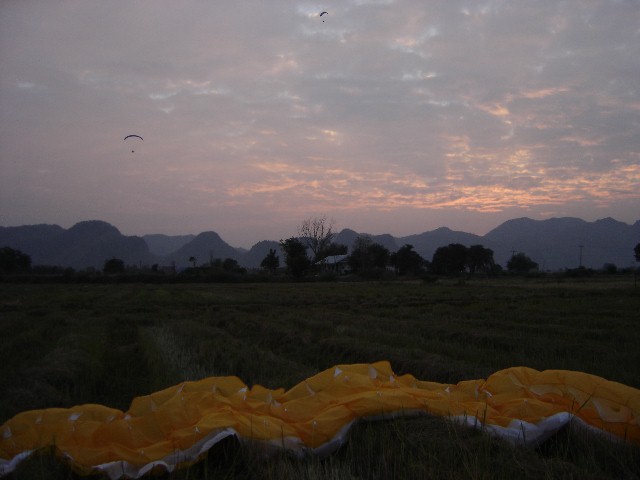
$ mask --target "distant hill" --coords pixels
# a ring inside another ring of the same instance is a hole
[[[558,270],[566,268],[575,268],[581,265],[591,268],[600,268],[606,263],[614,264],[619,267],[633,266],[635,262],[633,251],[634,246],[640,243],[640,220],[631,225],[608,218],[591,222],[570,218],[553,218],[539,221],[523,218],[509,220],[488,233],[483,238],[484,246],[493,249],[496,262],[504,265],[514,252],[522,252],[538,263],[542,270]]]
[[[284,254],[278,241],[263,240],[257,243],[240,258],[239,263],[247,268],[259,268],[262,261],[269,253],[271,249],[275,250],[280,262],[280,266],[284,267]]]
[[[179,268],[183,268],[190,265],[189,259],[192,257],[196,259],[196,265],[202,265],[218,258],[223,259],[230,258],[238,261],[242,255],[242,251],[231,246],[221,239],[217,233],[211,231],[201,233],[184,245],[173,252],[162,257],[162,263],[165,265],[174,264]]]
[[[194,239],[195,235],[192,234],[188,235],[180,235],[172,236],[161,234],[148,234],[142,236],[148,246],[151,253],[160,256],[165,256],[177,250]]]
[[[522,252],[538,263],[541,269],[553,271],[582,265],[591,268],[600,268],[608,262],[622,268],[637,265],[633,255],[633,247],[640,242],[640,220],[631,225],[608,218],[590,222],[575,218],[554,218],[543,220],[520,218],[507,221],[483,236],[457,231],[444,227],[414,235],[395,237],[388,234],[374,235],[344,229],[336,234],[334,242],[346,245],[351,249],[357,236],[366,236],[393,252],[406,244],[411,244],[424,259],[431,260],[436,249],[456,242],[468,246],[479,244],[492,249],[497,263],[504,266],[514,252]],[[120,258],[128,265],[174,264],[181,269],[190,265],[189,258],[194,257],[198,266],[217,258],[233,258],[246,268],[257,268],[272,248],[280,258],[280,264],[284,266],[284,256],[277,241],[262,240],[248,250],[233,247],[224,241],[216,232],[210,231],[194,235],[169,236],[157,234],[140,237],[122,235],[116,227],[101,221],[82,221],[67,230],[55,225],[35,225],[15,227],[0,227],[0,247],[11,246],[31,256],[33,265],[47,265],[68,266],[78,269],[92,267],[100,269],[108,258]]]
[[[376,235],[365,233],[358,233],[349,229],[344,229],[335,236],[333,241],[336,243],[346,245],[351,250],[357,237],[364,237],[369,238],[372,242],[380,244],[392,252],[396,251],[402,244],[398,245],[397,240],[392,236],[388,234]]]
[[[80,222],[67,230],[55,225],[44,225],[17,227],[0,227],[0,245],[15,248],[31,256],[33,265],[51,265],[69,267],[80,269],[90,267],[102,269],[105,261],[111,258],[120,258],[127,264],[148,264],[155,259],[151,254],[145,241],[139,237],[122,235],[117,228],[105,222],[95,220]]]
[[[0,247],[8,246],[21,251],[30,255],[33,265],[52,265],[49,261],[51,256],[55,254],[56,247],[59,239],[65,231],[61,226],[41,224],[35,225],[11,227],[0,227]]]
[[[415,251],[430,262],[435,252],[439,247],[448,245],[454,243],[458,243],[468,247],[472,245],[483,244],[482,237],[469,233],[451,230],[445,227],[440,227],[438,229],[420,234],[407,236],[398,239],[399,247],[408,244],[413,246]]]

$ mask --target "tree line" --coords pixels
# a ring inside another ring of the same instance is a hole
[[[395,252],[391,252],[381,244],[374,242],[368,237],[358,237],[355,241],[350,254],[346,255],[347,247],[339,244],[327,243],[327,249],[309,255],[304,241],[294,236],[279,243],[284,254],[284,265],[286,272],[295,277],[302,277],[311,273],[329,271],[337,264],[343,265],[340,270],[366,277],[380,276],[385,272],[391,272],[399,276],[420,276],[425,274],[446,275],[456,275],[466,272],[470,274],[497,274],[503,270],[501,266],[495,263],[492,250],[481,245],[466,246],[455,243],[440,247],[435,252],[431,261],[427,260],[414,250],[414,246],[407,243]],[[538,268],[538,264],[521,252],[513,256],[506,265],[509,272],[527,273]],[[261,264],[261,267],[274,273],[280,268],[280,259],[272,248]],[[337,262],[331,263],[328,259],[335,256],[342,256]]]
[[[495,263],[492,250],[481,245],[466,246],[456,243],[438,247],[430,260],[425,259],[415,251],[413,245],[405,244],[394,253],[365,235],[357,237],[349,252],[348,246],[334,242],[333,222],[321,217],[304,220],[298,228],[297,235],[279,241],[284,257],[282,264],[276,249],[271,249],[262,261],[260,266],[263,273],[273,276],[280,272],[295,278],[322,275],[331,275],[347,273],[367,278],[380,277],[384,275],[411,276],[436,275],[483,274],[488,275],[502,273],[503,267]],[[26,273],[55,274],[69,274],[74,272],[70,268],[39,266],[32,267],[30,256],[12,247],[2,247],[0,251],[0,274],[22,274]],[[180,273],[189,276],[213,276],[223,281],[248,273],[235,259],[211,259],[206,265],[196,266],[196,258],[189,257],[192,266]],[[121,259],[112,258],[105,261],[101,274],[117,275],[129,272],[154,274],[163,273],[173,273],[154,265],[150,268],[127,267]],[[514,253],[505,267],[509,273],[524,274],[538,270],[538,264],[522,252]],[[635,259],[640,263],[640,242],[634,248]],[[610,272],[616,269],[604,268]]]
[[[494,262],[494,251],[481,245],[473,245],[469,247],[456,243],[438,247],[431,260],[423,259],[410,244],[405,244],[397,252],[390,252],[387,248],[365,236],[357,237],[348,256],[348,246],[334,243],[333,222],[323,217],[305,220],[298,229],[298,236],[279,241],[284,255],[285,270],[294,277],[302,277],[309,274],[325,271],[337,264],[327,262],[328,258],[342,255],[339,261],[347,272],[366,277],[379,276],[385,272],[390,271],[400,276],[418,276],[426,274],[442,275],[477,274],[496,274],[503,271],[502,267]],[[514,253],[505,266],[509,273],[524,274],[538,270],[538,264],[522,252]],[[260,267],[275,273],[281,265],[275,250],[271,249],[263,261]],[[634,249],[635,259],[640,262],[640,242]]]

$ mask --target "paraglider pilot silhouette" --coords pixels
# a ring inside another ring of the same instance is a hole
[[[324,11],[322,12],[321,12],[319,16],[321,17],[326,14],[328,14],[328,12]],[[324,24],[324,19],[323,22]]]

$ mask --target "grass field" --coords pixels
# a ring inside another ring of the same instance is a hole
[[[216,375],[237,375],[248,384],[289,388],[309,376],[337,364],[389,360],[397,374],[410,373],[423,380],[454,383],[464,379],[484,378],[499,369],[521,365],[539,369],[577,369],[640,389],[640,291],[629,276],[583,280],[527,279],[442,280],[437,282],[254,284],[74,284],[0,284],[0,423],[22,410],[87,403],[99,403],[126,410],[132,398],[187,380]],[[610,443],[573,426],[536,449],[515,448],[482,433],[458,426],[442,418],[423,417],[385,422],[362,422],[352,429],[347,445],[327,459],[294,460],[283,453],[266,461],[248,446],[225,441],[214,448],[204,462],[169,476],[173,478],[509,478],[640,478],[640,448]],[[41,455],[28,461],[12,475],[16,478],[69,478],[73,474],[51,456]]]

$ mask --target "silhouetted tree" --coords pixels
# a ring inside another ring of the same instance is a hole
[[[467,263],[467,255],[468,249],[463,245],[455,243],[443,247],[439,247],[433,255],[431,267],[434,273],[450,275],[453,274],[458,274],[464,271]]]
[[[192,267],[195,268],[196,266],[197,261],[196,257],[192,256],[189,257],[189,262],[192,263]]]
[[[285,264],[288,272],[295,277],[301,277],[307,272],[311,265],[309,258],[308,258],[305,245],[298,239],[294,237],[285,240],[281,240],[280,243],[281,248],[285,255]]]
[[[116,258],[112,258],[105,261],[103,268],[103,273],[108,274],[115,274],[124,273],[125,269],[124,261],[120,259]]]
[[[246,273],[246,269],[240,266],[237,260],[230,258],[225,258],[222,262],[222,269],[229,272],[240,273]]]
[[[354,243],[353,250],[348,259],[349,266],[353,272],[358,273],[368,272],[377,269],[384,269],[389,261],[390,257],[390,251],[383,246],[374,242],[369,237],[357,237]]]
[[[495,264],[492,250],[481,245],[473,245],[467,249],[467,257],[466,264],[471,274],[473,274],[478,271],[483,271],[489,273],[494,269]]]
[[[313,256],[312,263],[315,263],[324,259],[326,250],[330,244],[334,235],[332,231],[333,224],[332,220],[327,223],[326,217],[318,218],[314,217],[303,221],[302,225],[298,229],[298,234],[305,246],[311,250]]]
[[[409,244],[406,244],[390,256],[390,261],[399,275],[403,275],[410,274],[417,275],[421,273],[425,264],[425,260],[416,252],[413,250],[413,246]]]
[[[279,256],[276,255],[276,249],[269,249],[269,252],[262,261],[260,267],[266,270],[272,274],[276,274],[275,273],[277,269],[280,265]]]
[[[348,253],[348,247],[343,244],[333,243],[332,241],[321,253],[323,259],[329,256],[344,255]]]
[[[7,246],[7,247],[0,248],[0,273],[20,273],[29,271],[31,267],[31,257],[21,251]]]
[[[538,264],[532,260],[527,256],[523,253],[518,253],[513,255],[507,264],[508,271],[518,273],[527,273],[538,268]]]
[[[213,269],[222,269],[223,267],[223,260],[220,258],[211,258],[209,262],[209,267],[211,267]]]

